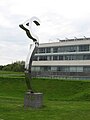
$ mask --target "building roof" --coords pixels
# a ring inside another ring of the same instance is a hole
[[[39,47],[51,47],[54,46],[52,47],[57,46],[62,46],[75,45],[79,45],[90,44],[90,38],[85,38],[87,37],[81,38],[77,38],[75,37],[74,39],[70,39],[60,40],[58,42],[54,42],[44,43],[40,44]]]

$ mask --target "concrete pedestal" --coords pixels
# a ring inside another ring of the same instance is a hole
[[[43,103],[43,93],[34,93],[26,92],[24,100],[24,106],[25,108],[29,107],[36,108],[42,107]]]

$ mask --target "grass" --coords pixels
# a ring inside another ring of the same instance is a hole
[[[35,77],[32,81],[32,85],[35,91],[44,93],[44,102],[43,107],[38,109],[34,109],[30,108],[26,109],[23,107],[24,96],[25,92],[27,89],[25,82],[24,73],[10,72],[1,72],[0,70],[0,120],[30,120],[28,119],[35,120],[89,120],[90,118],[90,82],[88,81],[78,81],[66,80],[48,79],[35,79]]]

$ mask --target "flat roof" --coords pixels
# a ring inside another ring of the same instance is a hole
[[[65,40],[59,40],[59,42],[63,42],[74,41],[86,40],[90,40],[90,38],[85,38],[87,37],[81,38],[77,38],[75,37],[74,39],[70,39],[66,38]]]
[[[78,45],[82,44],[82,45],[86,44],[90,44],[90,38],[85,38],[87,37],[81,38],[76,38],[76,37],[73,39],[68,39],[60,40],[57,42],[51,42],[45,43],[41,43],[39,47],[44,47],[57,46],[61,46],[74,45]],[[86,43],[86,41],[87,41],[87,42]]]

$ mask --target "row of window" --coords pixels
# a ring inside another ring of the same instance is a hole
[[[58,55],[44,56],[34,56],[34,59],[32,60],[37,61],[44,61],[57,60],[90,60],[90,54],[85,54],[87,55]]]
[[[37,52],[38,53],[53,53],[66,52],[77,52],[86,51],[90,51],[90,48],[89,50],[90,45],[75,45],[71,46],[61,46],[53,47],[39,48]]]
[[[67,72],[90,72],[90,66],[42,66],[38,67],[40,66],[36,67],[32,66],[32,71],[36,72],[43,71],[41,72],[46,71],[54,71]]]

